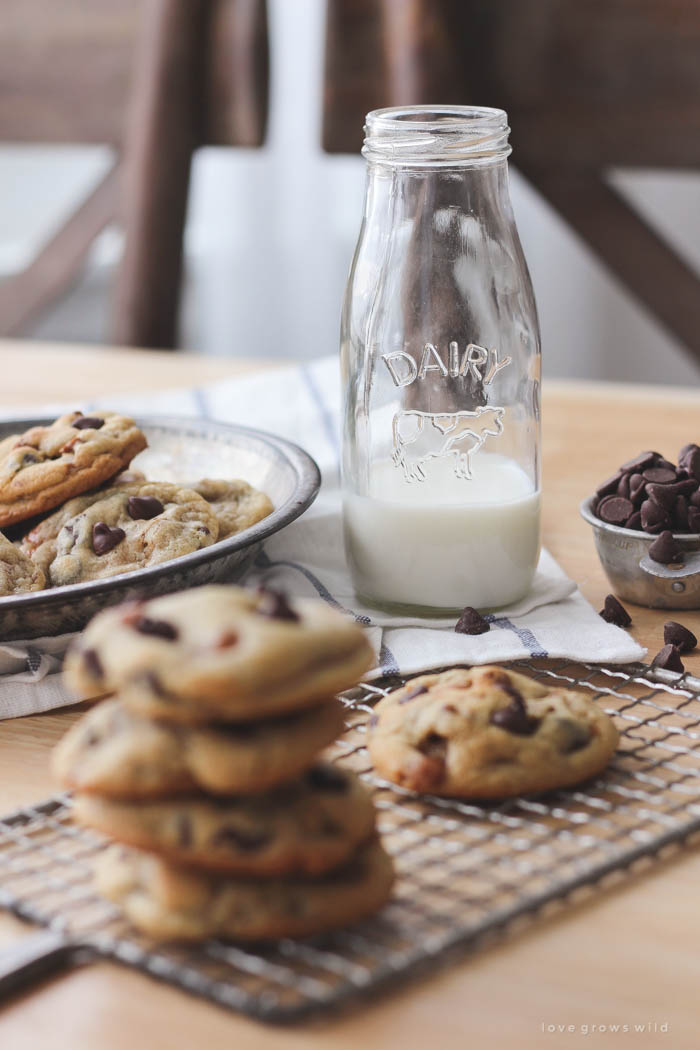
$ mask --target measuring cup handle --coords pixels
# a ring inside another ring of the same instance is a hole
[[[669,581],[674,592],[687,594],[696,593],[700,602],[700,552],[686,553],[684,554],[685,560],[682,565],[672,566],[664,565],[653,560],[646,554],[639,562],[639,567],[645,574],[665,581]]]

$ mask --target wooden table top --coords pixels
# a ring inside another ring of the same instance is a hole
[[[362,1046],[379,1050],[422,1050],[434,1044],[443,1050],[482,1045],[523,1049],[577,1045],[587,1025],[589,1041],[598,1048],[626,1046],[624,1034],[590,1029],[594,1025],[647,1025],[628,1035],[636,1048],[668,1046],[678,1050],[697,1047],[700,922],[697,887],[700,882],[700,855],[688,847],[632,879],[536,923],[498,945],[335,1020],[285,1030],[258,1025],[108,963],[95,964],[54,979],[6,1004],[0,1016],[0,1047],[16,1050],[161,1050],[199,1046],[212,1050],[337,1050]],[[578,515],[579,502],[620,463],[643,448],[653,447],[672,458],[683,444],[698,438],[700,391],[575,382],[554,382],[543,385],[544,543],[597,609],[609,589],[596,558],[590,530]],[[106,390],[139,392],[217,380],[261,365],[192,355],[0,341],[1,403],[12,406],[102,395]],[[47,772],[47,751],[77,716],[69,711],[0,722],[0,813],[37,800],[56,790]],[[662,643],[662,625],[668,614],[631,606],[633,635],[654,654]],[[0,913],[0,947],[28,934],[27,927]],[[675,614],[698,635],[700,612]],[[700,676],[700,654],[684,657],[688,669]]]

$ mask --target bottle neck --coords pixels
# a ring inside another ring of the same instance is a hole
[[[371,111],[366,117],[364,146],[362,151],[369,164],[413,171],[443,169],[475,169],[488,168],[505,161],[511,151],[508,141],[509,130],[506,113],[502,110],[479,107],[441,106],[431,108],[412,106]]]

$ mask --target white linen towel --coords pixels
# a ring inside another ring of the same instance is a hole
[[[524,600],[488,616],[491,631],[475,637],[454,633],[455,618],[429,619],[384,614],[363,606],[353,592],[343,552],[339,475],[339,382],[337,358],[325,358],[312,363],[223,381],[211,386],[152,395],[103,399],[98,406],[138,413],[184,414],[257,427],[297,442],[317,460],[324,478],[318,499],[302,518],[266,541],[249,576],[297,595],[314,595],[353,615],[364,625],[377,654],[377,667],[368,677],[414,672],[455,663],[473,664],[529,658],[561,658],[602,663],[626,663],[642,659],[646,653],[628,633],[603,621],[546,550],[542,554],[532,589]],[[0,719],[48,710],[72,702],[57,673],[70,636],[0,644]],[[47,414],[66,410],[64,405],[52,405]],[[90,411],[99,403],[72,405]],[[38,414],[33,407],[25,415]]]

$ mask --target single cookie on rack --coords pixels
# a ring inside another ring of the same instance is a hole
[[[296,776],[311,765],[322,748],[328,745],[343,728],[344,706],[334,699],[290,715],[256,722],[187,727],[145,719],[131,713],[122,702],[114,698],[91,709],[66,734],[55,749],[52,759],[53,774],[68,788],[116,799],[145,799],[193,791],[197,788],[215,794],[255,794]]]
[[[247,941],[306,936],[353,923],[378,910],[389,899],[394,881],[393,864],[377,839],[371,839],[344,866],[321,878],[310,880],[235,880],[175,867],[154,856],[114,845],[99,857],[96,866],[96,882],[98,891],[121,907],[127,918],[136,928],[157,939],[200,940],[215,936]]]
[[[369,721],[368,749],[376,771],[385,778],[417,792],[474,798],[502,798],[526,792],[540,792],[577,783],[603,770],[617,746],[620,735],[609,716],[584,694],[555,686],[551,687],[496,665],[419,676],[378,702]]]
[[[278,592],[214,585],[105,610],[94,618],[65,659],[68,684],[82,696],[92,696],[115,689],[130,709],[147,717],[192,724],[214,721],[245,721],[265,718],[314,704],[356,683],[375,658],[361,627],[323,602],[309,599],[288,600]]]
[[[273,512],[274,507],[268,496],[245,481],[238,479],[227,481],[221,480],[203,479],[190,486],[207,501],[216,515],[220,526],[219,539],[224,539],[252,526]]]
[[[8,540],[4,535],[0,532],[0,596],[10,596],[43,589],[46,583],[44,574],[20,548]]]
[[[146,482],[118,485],[105,491],[98,500],[80,496],[62,508],[39,526],[26,538],[25,550],[34,545],[32,557],[44,570],[52,585],[57,586],[104,578],[148,567],[209,546],[218,539],[218,521],[205,500],[193,491],[170,483]]]
[[[221,797],[194,795],[165,800],[116,801],[85,794],[77,795],[74,807],[75,819],[119,841],[165,856],[174,862],[193,867],[245,875],[320,874],[343,863],[374,830],[374,810],[371,797],[355,776],[332,765],[317,763],[304,774],[261,795]]]
[[[146,438],[132,419],[113,412],[100,412],[90,416],[75,412],[64,415],[49,426],[34,427],[21,434],[6,438],[0,445],[0,526],[14,524],[51,509],[70,498],[95,487],[125,468],[137,453],[146,447]]]

